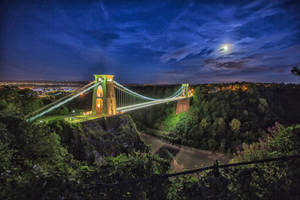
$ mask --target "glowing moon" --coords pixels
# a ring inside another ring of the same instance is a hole
[[[224,45],[223,48],[224,51],[228,51],[229,48],[228,45]]]
[[[224,51],[222,52],[226,53],[230,51],[230,44],[223,44],[221,47],[221,51]]]

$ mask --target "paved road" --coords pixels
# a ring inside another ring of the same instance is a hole
[[[141,138],[146,144],[150,144],[152,148],[152,153],[154,154],[163,149],[168,149],[169,153],[170,151],[174,156],[173,160],[171,162],[171,167],[170,171],[174,172],[178,172],[183,170],[184,169],[190,169],[209,166],[213,164],[214,164],[216,159],[220,161],[220,163],[228,163],[229,159],[229,157],[224,155],[225,154],[218,153],[214,153],[210,151],[196,149],[190,147],[173,145],[153,136],[145,134],[141,134]]]

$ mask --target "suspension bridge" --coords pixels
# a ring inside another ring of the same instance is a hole
[[[81,115],[76,117],[65,117],[74,122],[84,121],[106,116],[111,116],[128,112],[156,105],[177,101],[177,105],[176,112],[177,114],[181,112],[189,110],[189,98],[192,97],[193,93],[188,84],[182,84],[174,94],[166,98],[154,98],[145,96],[133,91],[122,85],[114,80],[114,75],[94,75],[95,80],[84,86],[78,89],[74,92],[43,107],[26,116],[28,121],[33,121],[39,118],[69,102],[81,95],[90,91],[93,91],[92,102],[92,106],[91,111],[85,112]]]

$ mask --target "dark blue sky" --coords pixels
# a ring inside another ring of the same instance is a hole
[[[0,80],[91,80],[94,73],[101,74],[115,74],[118,81],[130,83],[179,83],[187,81],[193,83],[244,81],[267,82],[293,82],[300,83],[300,78],[292,75],[290,71],[291,67],[300,64],[300,3],[296,1],[265,1],[261,0],[251,1],[212,1],[154,1],[51,1],[47,0],[33,1],[14,1],[8,0],[0,6]]]

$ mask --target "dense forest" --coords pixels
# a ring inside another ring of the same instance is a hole
[[[157,175],[167,173],[170,160],[151,154],[150,148],[140,140],[139,131],[156,135],[172,142],[200,148],[229,153],[233,155],[231,163],[275,157],[295,155],[300,155],[300,89],[299,85],[239,83],[232,84],[210,84],[193,86],[195,92],[189,111],[176,115],[175,111],[176,103],[157,106],[119,117],[113,122],[106,119],[79,124],[71,124],[63,120],[54,120],[47,123],[38,121],[34,122],[27,122],[24,116],[55,99],[40,99],[33,91],[7,87],[0,88],[0,199],[171,199],[299,199],[300,175],[300,160],[266,163],[221,169],[208,170],[198,174],[177,176],[173,178],[165,178]],[[142,87],[132,86],[132,89],[143,90],[144,94],[156,97],[167,96],[176,90],[176,86],[147,86]],[[91,105],[85,101],[91,97],[87,95],[52,113],[53,114],[67,113],[79,106],[82,110]]]
[[[195,91],[191,104],[191,109],[187,112],[176,115],[175,103],[144,109],[131,114],[140,129],[145,131],[162,137],[172,142],[204,149],[229,153],[234,153],[239,145],[243,143],[253,143],[266,134],[267,128],[272,126],[276,122],[286,125],[293,125],[300,122],[300,86],[293,84],[266,84],[244,83],[234,83],[232,84],[208,84],[197,86],[193,86]],[[166,93],[165,89],[161,89],[162,94]]]

